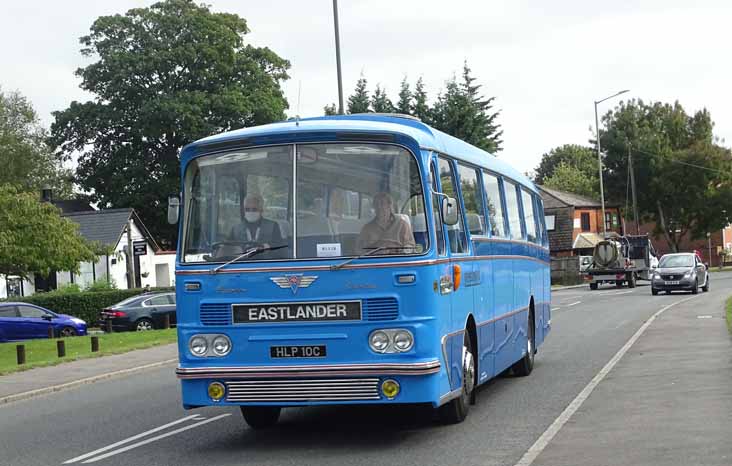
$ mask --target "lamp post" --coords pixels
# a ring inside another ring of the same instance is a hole
[[[335,43],[336,51],[337,69],[338,89],[339,99],[338,114],[343,115],[344,113],[344,102],[342,84],[341,62],[340,49],[339,24],[338,13],[337,0],[333,0],[334,27],[335,31]]]
[[[597,109],[598,104],[622,94],[629,92],[630,91],[626,89],[610,96],[594,102],[596,126],[596,144],[598,161],[600,185],[601,201],[603,233],[604,238],[606,235],[606,222],[605,205],[603,179],[603,167],[601,157],[600,137],[599,128],[598,110]]]
[[[712,265],[712,257],[711,238],[711,233],[709,232],[707,232],[706,237],[707,235],[708,243],[708,264],[710,268]]]

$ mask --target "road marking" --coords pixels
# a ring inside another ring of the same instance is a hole
[[[208,419],[183,427],[174,430],[151,438],[146,439],[141,441],[124,447],[84,461],[83,464],[93,463],[139,447],[170,436],[213,422],[226,417],[231,416],[231,413],[226,413],[221,415]]]
[[[552,310],[550,311],[555,311],[561,309],[561,307],[555,307],[550,309]]]
[[[619,291],[613,290],[611,291],[606,291],[598,293],[595,294],[598,295],[620,295],[632,293],[635,291],[633,290]]]
[[[191,420],[199,420],[206,419],[197,414],[188,416],[150,430],[141,433],[115,443],[99,449],[74,458],[66,461],[62,464],[68,464],[77,462],[107,451],[146,436],[153,433],[158,432],[172,426]]]
[[[698,318],[696,319],[710,319],[714,317],[711,315],[700,315],[696,317]]]
[[[595,389],[657,317],[670,308],[699,296],[697,295],[675,302],[664,307],[649,318],[611,359],[584,388],[526,452],[514,466],[530,466],[548,445],[566,423],[581,406]]]
[[[581,304],[581,301],[577,301],[566,305],[566,307],[571,307],[576,305]]]

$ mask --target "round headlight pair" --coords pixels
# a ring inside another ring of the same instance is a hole
[[[411,332],[405,329],[386,329],[384,330],[377,330],[371,333],[369,337],[369,345],[372,350],[378,353],[408,352],[414,345],[414,338]]]
[[[227,355],[231,350],[232,346],[230,339],[225,335],[194,335],[189,341],[189,348],[192,355],[199,357],[205,357],[210,351],[212,356],[217,356],[219,357]]]

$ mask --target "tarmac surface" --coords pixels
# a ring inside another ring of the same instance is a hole
[[[732,465],[732,340],[725,327],[723,301],[732,294],[732,273],[712,273],[711,292],[697,295],[675,294],[652,297],[648,285],[631,290],[605,287],[593,292],[587,287],[553,291],[553,330],[537,356],[534,372],[528,378],[502,377],[483,385],[465,423],[445,427],[434,421],[431,410],[424,407],[328,407],[285,409],[279,425],[271,430],[254,432],[245,425],[237,408],[182,410],[179,390],[172,363],[24,400],[0,403],[0,465],[100,464],[127,465],[374,465],[378,464],[419,465],[716,465]],[[30,388],[49,383],[37,371],[62,368],[73,376],[70,364],[0,377],[0,389],[5,389],[9,377],[25,377]],[[1,393],[18,393],[19,381]],[[94,370],[87,368],[84,377],[94,377]],[[103,357],[93,363],[108,364]]]

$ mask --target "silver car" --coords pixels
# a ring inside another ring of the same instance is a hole
[[[652,295],[657,295],[659,291],[664,291],[668,294],[675,290],[682,290],[691,291],[692,294],[697,294],[700,286],[704,292],[709,291],[709,276],[706,265],[701,262],[696,254],[690,253],[676,253],[664,255],[660,260],[658,266],[653,274],[651,286]]]

